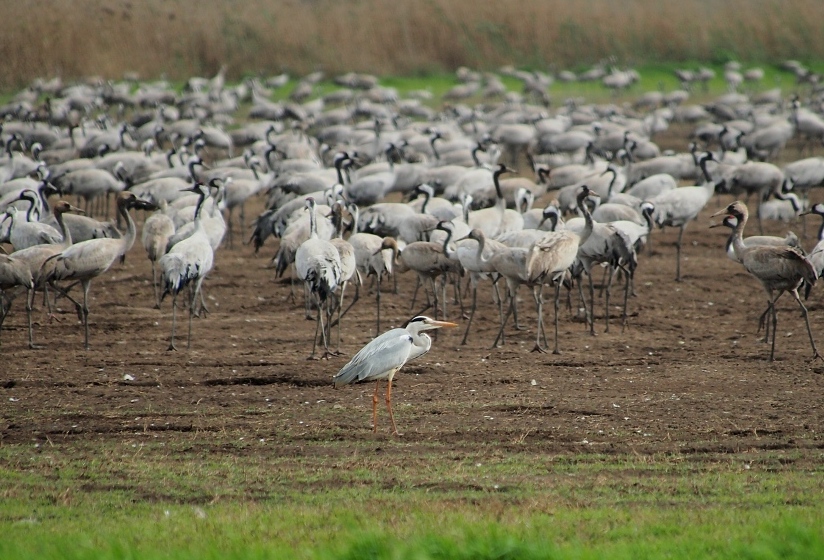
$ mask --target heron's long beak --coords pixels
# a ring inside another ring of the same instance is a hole
[[[459,327],[456,323],[444,321],[433,320],[427,324],[431,326],[438,328],[450,328]]]

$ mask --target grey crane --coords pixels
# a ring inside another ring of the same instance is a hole
[[[304,205],[309,212],[310,220],[310,236],[297,249],[295,256],[295,266],[299,280],[303,281],[308,294],[314,299],[317,307],[317,325],[310,359],[314,359],[318,333],[319,329],[325,349],[324,358],[330,357],[327,330],[323,320],[324,313],[331,318],[331,302],[338,287],[342,281],[342,273],[340,257],[338,251],[332,243],[319,237],[316,224],[316,207],[315,200],[309,196]]]
[[[24,219],[26,215],[13,206],[6,209],[6,214],[2,221],[10,220],[8,232],[8,240],[15,250],[19,250],[36,245],[47,243],[61,243],[62,237],[58,231],[51,226],[35,221],[28,221]]]
[[[589,279],[590,306],[586,306],[587,316],[587,322],[590,328],[590,334],[594,336],[594,288],[592,278],[592,266],[601,263],[606,264],[614,268],[625,262],[634,262],[631,243],[625,234],[619,229],[611,225],[594,222],[586,201],[590,194],[589,189],[584,185],[579,196],[579,209],[584,215],[584,222],[583,227],[579,226],[579,222],[571,220],[566,223],[566,229],[578,232],[581,237],[587,237],[586,241],[578,246],[577,259],[572,269],[572,276],[578,280],[579,295],[584,302],[581,280],[582,273],[586,272]],[[609,331],[609,309],[610,285],[606,290],[606,331]],[[586,230],[590,230],[587,236]]]
[[[332,379],[335,388],[351,383],[376,381],[372,402],[373,432],[377,432],[377,413],[378,391],[381,380],[387,379],[387,386],[385,400],[391,423],[393,435],[399,435],[393,415],[391,401],[391,387],[394,376],[406,363],[427,353],[431,348],[432,340],[424,331],[436,329],[457,327],[456,323],[434,320],[425,316],[416,316],[407,323],[404,328],[395,328],[375,338],[360,350]]]
[[[746,247],[763,246],[788,246],[801,248],[798,237],[792,232],[788,232],[785,237],[771,236],[750,236],[742,239]],[[726,251],[727,257],[736,262],[741,262],[735,252],[734,245],[735,229],[738,224],[738,219],[732,215],[728,215],[719,223],[710,225],[710,228],[724,226],[732,229],[726,243]],[[812,254],[808,257],[816,270],[816,275],[820,276],[817,260],[819,256]],[[769,325],[767,322],[765,330],[765,342],[769,342]],[[763,323],[770,308],[768,307],[762,315],[760,323]],[[807,296],[811,286],[807,284]]]
[[[446,222],[440,222],[437,227],[447,232],[447,236],[442,244],[428,241],[421,241],[408,244],[402,250],[400,254],[400,262],[408,268],[416,273],[419,280],[419,284],[424,286],[424,290],[427,298],[427,304],[424,310],[434,306],[437,317],[439,299],[435,281],[437,277],[450,272],[460,273],[460,264],[450,250],[449,245],[453,233],[452,229],[446,226]],[[432,285],[433,293],[433,299],[429,298],[428,285]],[[412,305],[413,308],[417,297],[413,296]]]
[[[171,218],[165,214],[161,209],[149,216],[144,222],[141,234],[141,241],[144,248],[151,263],[152,273],[152,280],[155,296],[156,308],[160,308],[161,295],[157,267],[158,260],[166,253],[170,238],[175,234],[175,226]]]
[[[31,312],[34,290],[34,283],[31,272],[26,262],[9,255],[0,254],[0,327],[1,327],[10,309],[12,300],[6,293],[7,290],[19,287],[25,288],[27,292],[27,302],[26,306],[28,319],[28,325],[30,341],[32,337],[32,331]]]
[[[85,201],[84,209],[87,215],[93,215],[92,202],[109,193],[119,192],[124,189],[124,184],[109,172],[103,169],[91,168],[72,171],[61,176],[49,180],[62,194],[73,194]]]
[[[338,253],[341,265],[341,279],[340,295],[337,301],[338,315],[336,322],[338,327],[338,341],[336,353],[340,353],[341,327],[341,322],[342,316],[358,301],[359,291],[358,291],[346,310],[342,310],[345,292],[349,281],[357,275],[357,263],[354,246],[347,240],[343,238],[344,223],[343,208],[343,203],[336,201],[332,207],[333,224],[335,225],[336,234],[330,241]],[[334,322],[330,327],[334,326]]]
[[[381,280],[384,273],[393,275],[393,268],[399,253],[398,245],[395,239],[391,237],[382,238],[374,234],[357,232],[351,235],[348,240],[353,247],[358,271],[361,277],[374,275],[376,279],[376,337],[380,331]],[[359,290],[359,285],[355,288]]]
[[[715,185],[706,169],[706,162],[714,159],[712,153],[707,152],[699,161],[705,180],[702,185],[681,187],[663,192],[649,201],[655,205],[653,219],[659,227],[670,226],[679,228],[679,234],[676,246],[677,251],[676,256],[676,281],[681,281],[681,253],[683,234],[690,221],[694,220],[712,197],[715,192]]]
[[[118,195],[117,202],[118,212],[127,223],[127,230],[124,236],[118,239],[94,239],[74,244],[43,262],[42,269],[51,263],[51,268],[48,273],[50,280],[79,280],[83,289],[83,302],[81,308],[84,326],[84,348],[89,349],[88,304],[88,294],[92,280],[105,272],[131,249],[136,237],[136,226],[129,213],[129,209],[154,210],[155,206],[149,202],[139,199],[132,192],[124,191]]]
[[[497,251],[504,249],[504,245],[495,240],[487,239],[482,230],[478,229],[472,229],[467,236],[456,241],[457,246],[456,253],[461,266],[470,274],[470,283],[472,290],[472,305],[469,318],[461,344],[465,346],[477,306],[477,287],[481,279],[496,274],[496,270],[490,261],[491,255]],[[495,289],[497,294],[497,282],[493,282]],[[500,304],[500,296],[497,300]]]
[[[54,205],[53,213],[63,237],[62,242],[54,244],[48,243],[32,246],[12,253],[15,259],[26,264],[34,281],[34,289],[42,287],[46,292],[47,283],[41,271],[42,265],[48,258],[61,252],[73,243],[71,230],[65,222],[65,212],[83,212],[65,201],[59,201]],[[38,347],[33,343],[33,334],[31,326],[31,301],[28,302],[27,309],[29,328],[29,347],[33,349]],[[51,284],[56,291],[61,291],[56,287],[52,280]],[[48,293],[45,300],[49,303]],[[33,297],[33,290],[29,295]]]
[[[536,343],[533,351],[546,352],[541,345],[541,334],[543,330],[543,286],[547,280],[555,284],[554,312],[554,320],[555,332],[553,354],[559,354],[558,337],[559,322],[558,315],[560,304],[560,288],[567,270],[573,265],[578,255],[579,247],[587,243],[593,231],[593,222],[590,215],[584,229],[580,234],[567,230],[546,232],[542,238],[530,247],[527,262],[527,277],[530,282],[538,285],[536,300],[538,307],[538,325]],[[589,193],[587,189],[582,189],[579,195],[579,204],[584,205]]]
[[[175,337],[177,297],[183,289],[189,288],[189,315],[187,348],[191,348],[191,336],[192,318],[194,314],[195,299],[199,295],[203,281],[212,268],[214,261],[214,252],[202,224],[200,215],[206,195],[203,185],[196,182],[186,190],[199,194],[199,200],[194,222],[195,229],[192,235],[173,245],[158,261],[161,273],[161,278],[160,282],[163,288],[161,300],[168,294],[172,294],[172,328],[168,350],[177,350],[174,341]]]
[[[804,283],[813,286],[817,279],[814,266],[801,250],[795,247],[781,246],[746,246],[743,239],[743,233],[748,217],[748,211],[746,205],[740,201],[736,201],[714,215],[724,214],[736,219],[737,223],[733,231],[733,247],[736,255],[748,272],[759,280],[767,294],[768,304],[768,312],[772,318],[772,340],[769,360],[774,361],[777,321],[776,302],[784,292],[789,292],[800,306],[802,311],[814,355],[812,359],[822,358],[817,349],[809,321],[807,309],[799,297],[798,288]]]

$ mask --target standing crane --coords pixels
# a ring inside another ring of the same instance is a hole
[[[725,214],[734,218],[737,222],[734,229],[733,246],[736,255],[748,272],[760,281],[768,296],[768,309],[766,313],[770,314],[772,319],[772,341],[769,361],[774,361],[774,355],[776,338],[777,316],[775,304],[784,292],[789,292],[801,308],[814,354],[812,359],[824,359],[818,352],[809,322],[808,311],[799,297],[798,289],[804,282],[811,286],[816,282],[816,272],[813,265],[800,248],[785,246],[746,246],[743,239],[743,233],[748,217],[748,211],[746,205],[740,201],[736,201],[714,215]]]
[[[373,406],[373,432],[377,432],[377,415],[378,389],[381,380],[387,379],[387,388],[385,400],[391,423],[393,435],[398,435],[391,404],[391,388],[393,377],[406,363],[427,353],[431,347],[432,341],[425,331],[435,329],[457,327],[455,323],[434,320],[425,316],[416,316],[408,322],[404,328],[395,328],[375,338],[360,350],[333,378],[333,386],[337,388],[343,385],[363,381],[376,381],[372,402]]]
[[[349,208],[353,218],[355,232],[348,238],[348,242],[353,246],[358,274],[358,280],[355,299],[359,297],[358,293],[364,276],[375,275],[376,283],[376,337],[380,332],[380,316],[381,280],[384,273],[393,275],[393,268],[399,253],[399,248],[395,239],[391,237],[384,238],[370,233],[357,232],[359,214],[357,205],[351,204]]]
[[[346,310],[342,310],[345,291],[349,281],[357,274],[357,264],[355,250],[352,244],[343,238],[344,221],[343,210],[343,203],[337,200],[332,206],[333,220],[337,234],[330,241],[337,251],[340,259],[341,267],[341,283],[340,296],[337,301],[338,317],[336,321],[338,329],[338,334],[337,353],[340,353],[341,329],[341,322],[342,316],[357,302],[360,293],[357,289],[355,296],[349,305]],[[330,330],[334,323],[329,326]]]
[[[195,229],[192,235],[173,245],[166,254],[161,257],[158,262],[161,272],[161,284],[163,288],[161,300],[168,294],[172,295],[172,308],[173,312],[172,329],[168,350],[177,350],[174,343],[176,320],[176,301],[178,294],[187,286],[189,290],[189,315],[187,349],[191,347],[191,331],[195,300],[199,293],[204,279],[213,267],[214,259],[214,253],[201,221],[201,214],[206,193],[202,184],[195,182],[192,186],[186,189],[199,195],[194,221]]]
[[[543,330],[543,287],[547,279],[555,284],[554,313],[555,334],[553,354],[559,354],[558,343],[558,331],[559,327],[558,314],[560,306],[560,288],[567,270],[572,266],[578,256],[579,248],[587,243],[593,231],[593,220],[587,209],[584,214],[586,220],[584,229],[580,234],[567,230],[547,232],[542,238],[530,247],[527,262],[527,277],[529,282],[538,285],[536,300],[538,307],[538,325],[536,343],[533,351],[546,352],[540,343]],[[578,205],[580,209],[586,207],[586,200],[590,193],[585,186],[578,195]]]
[[[655,208],[653,215],[654,220],[660,227],[671,226],[679,228],[679,236],[676,244],[677,252],[676,258],[677,264],[676,281],[681,282],[681,253],[683,234],[689,222],[695,219],[713,195],[715,191],[715,185],[706,168],[706,162],[714,160],[712,153],[708,152],[698,161],[705,180],[702,185],[681,187],[663,192],[649,201],[654,204]]]
[[[0,254],[0,327],[1,327],[11,307],[11,298],[5,293],[7,290],[19,287],[24,287],[27,291],[27,305],[26,303],[30,341],[32,336],[31,310],[34,291],[34,283],[31,272],[26,262],[9,255]]]
[[[457,248],[456,252],[461,265],[470,275],[470,282],[472,290],[472,306],[469,319],[461,344],[466,345],[468,336],[477,306],[477,287],[481,279],[497,273],[490,261],[491,255],[500,250],[505,250],[505,245],[495,240],[487,239],[482,230],[475,228],[468,235],[456,242]],[[495,289],[497,294],[497,282],[493,282]],[[498,296],[499,308],[500,306],[500,296]]]
[[[129,209],[154,210],[155,206],[149,202],[139,199],[132,192],[124,191],[119,194],[117,200],[117,209],[120,216],[126,221],[127,230],[124,236],[118,239],[93,239],[74,244],[44,261],[41,269],[52,264],[48,280],[76,280],[80,282],[83,290],[82,316],[84,325],[84,347],[89,350],[88,303],[88,294],[92,280],[105,272],[119,259],[123,257],[133,246],[136,236],[136,226],[129,212]]]
[[[325,312],[331,320],[331,301],[342,280],[342,266],[338,251],[333,244],[319,237],[316,224],[316,204],[314,198],[310,197],[306,199],[305,206],[310,212],[310,231],[309,238],[298,247],[295,256],[295,266],[298,276],[304,283],[306,289],[315,301],[317,308],[317,323],[312,352],[310,359],[314,359],[318,333],[319,329],[325,349],[324,358],[330,357],[327,330],[322,317]]]
[[[53,212],[56,221],[63,236],[63,242],[56,244],[46,243],[29,247],[16,251],[12,255],[16,260],[25,263],[29,270],[34,282],[27,306],[27,310],[29,329],[29,347],[33,349],[38,348],[33,341],[32,321],[31,316],[34,290],[40,287],[44,288],[45,298],[50,307],[47,290],[46,271],[40,269],[47,258],[58,254],[73,244],[72,231],[64,221],[64,214],[71,211],[76,212],[83,212],[79,209],[62,200],[54,205]],[[49,281],[56,291],[61,291],[54,285],[53,281]]]
[[[169,241],[175,232],[175,225],[171,218],[165,214],[161,209],[149,216],[144,222],[141,234],[141,241],[144,248],[151,263],[152,273],[152,280],[154,291],[156,309],[160,308],[161,293],[160,290],[157,271],[157,262],[166,252]]]

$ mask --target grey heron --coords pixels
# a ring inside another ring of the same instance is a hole
[[[391,386],[394,375],[409,361],[419,357],[428,352],[433,341],[424,331],[447,327],[458,327],[455,323],[435,320],[425,316],[416,316],[409,321],[404,328],[395,328],[378,336],[361,349],[332,379],[335,388],[351,383],[363,381],[376,381],[372,402],[373,406],[373,432],[377,431],[377,416],[378,388],[381,380],[387,379],[387,388],[385,400],[392,426],[392,434],[398,434],[391,406]]]

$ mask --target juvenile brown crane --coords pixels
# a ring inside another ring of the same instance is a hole
[[[733,247],[736,255],[747,271],[759,280],[767,293],[768,299],[768,312],[772,318],[772,338],[770,356],[770,361],[774,360],[777,318],[775,304],[784,292],[790,292],[801,308],[814,354],[812,359],[822,358],[817,349],[810,326],[807,309],[799,297],[798,288],[805,282],[812,286],[817,279],[815,270],[812,264],[799,248],[786,246],[746,246],[743,240],[743,231],[747,223],[748,213],[746,205],[740,201],[735,201],[726,208],[714,215],[724,214],[736,218],[737,222],[733,235]]]

